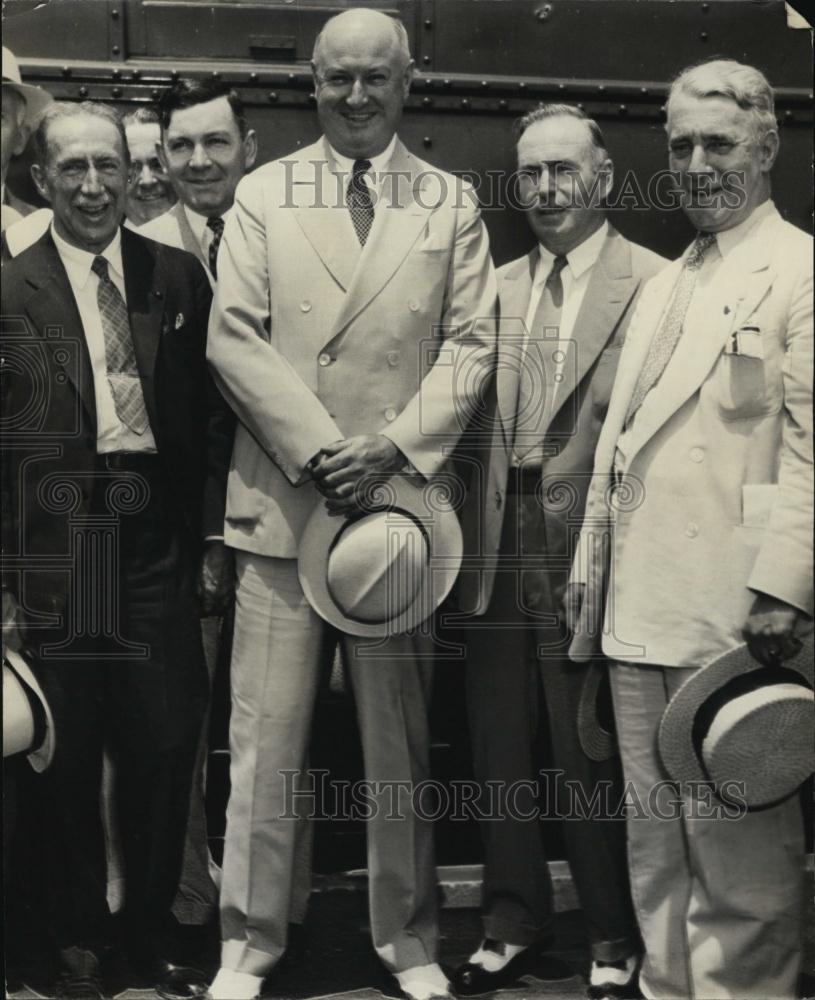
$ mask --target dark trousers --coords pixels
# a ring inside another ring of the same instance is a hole
[[[541,769],[563,771],[555,783],[557,813],[563,817],[568,860],[588,930],[594,960],[617,961],[639,951],[638,936],[629,891],[624,821],[593,817],[585,805],[599,789],[601,809],[607,802],[612,812],[622,795],[619,757],[595,763],[582,751],[577,734],[577,712],[586,666],[572,663],[567,656],[568,638],[556,612],[557,575],[546,566],[543,515],[533,495],[509,491],[499,565],[490,607],[468,632],[467,699],[475,775],[482,787],[482,798],[501,817],[481,822],[485,859],[482,911],[486,936],[517,945],[529,945],[549,937],[553,927],[553,899],[538,815],[538,799],[532,787]],[[537,760],[534,747],[541,702],[545,707],[551,737],[552,761]],[[500,802],[498,789],[507,789]]]
[[[119,513],[109,542],[100,542],[99,524],[108,525],[111,485],[129,489],[133,484],[133,467],[119,472],[100,468],[89,518],[74,534],[76,557],[64,619],[58,628],[30,631],[26,643],[38,655],[37,673],[53,711],[57,748],[51,767],[41,775],[29,775],[27,799],[38,834],[38,850],[51,935],[60,951],[76,946],[99,952],[112,942],[112,924],[106,901],[105,848],[100,806],[103,747],[108,743],[116,764],[116,807],[125,871],[125,903],[122,915],[125,945],[134,964],[148,968],[165,951],[170,909],[179,879],[193,767],[207,687],[194,591],[195,547],[171,497],[157,458],[131,462],[147,491],[142,509]],[[86,557],[104,549],[103,567]]]

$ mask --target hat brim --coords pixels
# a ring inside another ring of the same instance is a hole
[[[54,723],[50,707],[44,693],[31,668],[20,653],[6,648],[3,655],[5,659],[19,678],[27,685],[40,701],[46,718],[46,730],[42,744],[37,748],[27,755],[29,761],[33,769],[38,772],[44,771],[50,764],[53,758],[55,750],[55,734]]]
[[[598,716],[598,701],[604,674],[608,669],[607,662],[590,661],[581,686],[577,715],[578,738],[584,754],[591,760],[601,762],[608,760],[618,753],[617,743],[615,734],[606,730],[602,725]]]
[[[30,129],[35,129],[44,112],[53,101],[53,97],[46,91],[39,87],[27,84],[4,80],[2,84],[3,88],[9,88],[17,91],[25,102],[26,111],[24,123]]]
[[[698,710],[710,696],[730,681],[749,672],[761,669],[762,665],[753,658],[745,644],[729,651],[700,669],[689,678],[675,694],[667,705],[660,722],[658,738],[660,756],[667,772],[673,780],[680,783],[709,781],[695,748],[693,734],[694,722]],[[811,634],[804,639],[801,649],[795,656],[780,663],[781,668],[798,672],[807,684],[813,685],[813,639]]]
[[[462,531],[457,516],[439,497],[438,484],[428,483],[416,476],[397,475],[377,485],[371,493],[369,506],[371,514],[385,511],[404,512],[416,519],[425,530],[430,550],[428,572],[410,604],[398,615],[385,621],[372,623],[360,621],[350,617],[336,604],[328,585],[328,558],[335,539],[345,523],[344,519],[329,516],[324,503],[319,503],[312,513],[299,543],[298,574],[304,593],[312,608],[327,622],[347,634],[363,637],[382,637],[404,633],[419,625],[432,615],[451,590],[460,569],[463,551]]]

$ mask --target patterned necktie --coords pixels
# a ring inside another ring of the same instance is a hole
[[[551,376],[547,378],[547,362],[545,356],[544,341],[548,341],[553,351],[557,349],[563,298],[563,287],[561,273],[568,262],[566,256],[556,256],[546,281],[531,325],[529,342],[524,356],[519,395],[518,417],[515,439],[515,453],[520,459],[541,442],[550,413],[555,384]]]
[[[149,426],[135,355],[126,305],[118,289],[109,277],[107,260],[97,255],[92,262],[92,271],[98,276],[97,301],[102,325],[105,347],[107,375],[117,415],[122,423],[138,434],[143,434]]]
[[[213,236],[208,249],[208,254],[209,266],[212,276],[217,279],[217,256],[224,229],[224,220],[219,216],[214,216],[207,219],[207,227],[212,230]]]
[[[364,175],[371,168],[371,162],[365,159],[355,161],[351,178],[346,191],[346,203],[360,243],[364,247],[370,232],[374,217],[374,211],[370,191],[364,179]]]
[[[685,318],[705,254],[716,240],[715,234],[707,233],[698,235],[685,261],[670,304],[663,321],[650,346],[649,352],[639,375],[626,415],[626,426],[630,423],[649,391],[657,384],[673,354],[680,338]]]

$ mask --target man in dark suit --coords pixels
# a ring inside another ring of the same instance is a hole
[[[6,629],[10,643],[23,640],[36,656],[38,675],[54,714],[57,747],[52,766],[32,786],[32,804],[46,833],[39,858],[48,889],[48,928],[60,957],[59,997],[102,997],[102,959],[114,939],[105,893],[105,853],[99,801],[103,744],[108,739],[117,764],[117,803],[125,864],[126,900],[120,922],[132,979],[172,997],[198,996],[205,986],[200,974],[170,964],[169,913],[180,871],[192,769],[207,689],[198,622],[199,609],[222,600],[222,582],[212,576],[219,540],[203,545],[203,537],[221,534],[232,419],[208,375],[204,351],[211,293],[205,272],[189,254],[148,241],[121,227],[128,172],[127,144],[118,115],[100,104],[55,104],[46,112],[36,134],[35,182],[55,213],[49,232],[4,268],[2,307],[6,507],[4,576],[13,624]]]
[[[487,454],[476,455],[464,525],[467,553],[460,583],[461,606],[484,617],[469,621],[467,696],[476,778],[522,792],[497,803],[503,820],[482,823],[485,861],[483,904],[484,941],[453,979],[459,995],[476,995],[505,985],[536,963],[553,933],[553,896],[537,816],[536,797],[517,782],[533,782],[541,765],[563,771],[557,789],[568,856],[592,943],[591,996],[604,996],[629,987],[635,976],[638,939],[628,888],[623,824],[575,812],[589,813],[595,791],[620,786],[613,740],[579,741],[578,716],[585,684],[597,684],[596,666],[575,667],[567,658],[568,639],[558,609],[569,571],[572,534],[580,523],[596,441],[605,415],[621,345],[641,283],[665,263],[660,257],[626,240],[608,224],[603,207],[613,182],[613,167],[597,124],[571,105],[543,105],[522,119],[518,147],[519,189],[537,245],[531,253],[499,269],[500,330],[497,374]],[[541,687],[554,759],[537,761],[533,750]]]

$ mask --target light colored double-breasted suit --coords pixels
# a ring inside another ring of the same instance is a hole
[[[578,704],[587,669],[567,661],[568,638],[560,623],[560,603],[585,502],[596,443],[605,416],[627,327],[641,286],[667,263],[663,258],[631,242],[609,227],[594,260],[566,348],[561,381],[555,382],[555,365],[547,365],[538,404],[551,407],[542,424],[543,459],[526,474],[530,489],[520,496],[512,467],[512,452],[530,445],[519,410],[521,372],[532,349],[525,325],[539,256],[538,249],[498,270],[500,323],[495,399],[484,451],[477,447],[463,453],[469,467],[470,490],[464,512],[465,561],[458,588],[459,606],[477,616],[468,620],[467,699],[475,775],[483,786],[518,788],[537,779],[539,768],[558,768],[565,780],[581,787],[587,801],[602,789],[620,791],[618,759],[590,760],[581,748],[577,733]],[[520,946],[545,941],[553,932],[554,904],[540,829],[509,810],[500,822],[483,822],[485,868],[482,910],[485,936]],[[569,860],[587,922],[594,960],[619,961],[637,953],[637,933],[629,895],[623,826],[571,814],[564,827]],[[536,761],[533,750],[538,726],[538,695],[542,684],[553,757]],[[570,814],[567,793],[557,797],[563,815]]]
[[[702,819],[686,789],[681,805],[659,818],[653,792],[667,777],[656,752],[656,731],[667,700],[696,668],[742,642],[741,632],[757,592],[778,598],[812,615],[812,239],[783,220],[771,202],[763,203],[740,226],[719,234],[702,268],[680,341],[662,376],[624,433],[629,401],[681,271],[679,260],[645,287],[624,346],[606,421],[599,440],[593,480],[572,579],[586,585],[579,629],[570,654],[579,659],[596,655],[598,646],[617,663],[609,670],[625,777],[651,816],[628,822],[632,892],[647,952],[640,983],[645,996],[794,997],[800,960],[803,839],[798,797],[736,819]],[[659,809],[678,798],[668,787]]]
[[[224,967],[261,975],[273,965],[285,946],[287,921],[299,904],[290,873],[299,849],[296,823],[281,817],[292,809],[280,769],[305,767],[308,732],[325,629],[304,598],[295,572],[299,537],[320,497],[310,479],[307,465],[324,445],[358,433],[387,434],[419,474],[430,480],[441,472],[475,404],[481,381],[493,364],[495,285],[486,232],[468,185],[414,158],[397,139],[380,192],[370,235],[362,248],[344,201],[345,182],[324,140],[255,171],[241,182],[219,251],[217,287],[207,350],[216,378],[240,418],[229,481],[225,539],[239,551],[231,729],[232,791],[228,813],[222,897]],[[367,649],[343,636],[357,706],[367,780],[417,782],[428,775],[427,700],[431,668],[426,638],[396,635]],[[374,943],[386,966],[396,971],[435,961],[436,931],[431,828],[407,807],[401,819],[386,821],[384,808],[368,822],[371,921]]]

